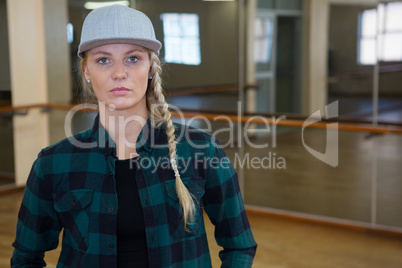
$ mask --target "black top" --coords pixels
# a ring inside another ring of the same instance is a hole
[[[139,268],[148,267],[148,260],[144,217],[141,205],[137,186],[135,178],[136,166],[137,157],[133,159],[119,160],[115,162],[116,168],[115,172],[116,188],[118,200],[117,223],[117,259],[118,267],[134,267]]]

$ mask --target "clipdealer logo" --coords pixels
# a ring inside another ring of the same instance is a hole
[[[260,116],[254,116],[247,119],[243,126],[241,113],[238,114],[238,119],[235,123],[228,116],[218,115],[212,121],[226,121],[229,127],[227,128],[220,128],[212,132],[212,124],[211,120],[199,115],[192,117],[186,121],[183,114],[178,107],[169,105],[171,109],[178,113],[182,124],[186,125],[195,120],[201,121],[206,124],[206,128],[201,130],[211,134],[211,143],[219,133],[226,132],[230,138],[227,143],[218,145],[222,148],[231,147],[229,148],[240,147],[246,145],[256,149],[261,149],[270,147],[277,148],[277,127],[286,116],[267,118]],[[320,121],[322,117],[321,111],[317,110],[304,121],[301,129],[302,133],[302,144],[307,152],[319,160],[333,167],[338,167],[338,123],[328,123],[326,126],[326,139],[325,152],[321,153],[306,144],[305,137],[309,134],[304,130],[311,125]],[[286,159],[274,152],[269,152],[268,155],[261,156],[261,154],[254,156],[247,153],[243,155],[235,154],[234,165],[242,168],[287,169]],[[98,146],[103,148],[106,144],[106,130],[103,128],[99,128],[99,134],[98,142],[82,142],[76,139],[72,132],[72,118],[77,111],[86,109],[97,110],[98,106],[93,104],[81,104],[76,106],[68,112],[65,121],[65,133],[71,143],[75,146],[85,149],[92,148]],[[118,126],[122,133],[129,122],[137,123],[141,125],[145,125],[145,119],[135,115],[128,118],[120,116],[117,118],[109,118],[109,126]],[[128,141],[123,134],[116,143],[132,148],[139,147],[147,136],[151,135],[149,141],[154,148],[167,147],[167,144],[157,145],[152,134],[145,131],[141,140],[134,143]],[[249,136],[249,130],[253,133],[259,132],[268,134],[271,139],[271,143],[253,143]],[[325,105],[325,118],[330,119],[338,116],[338,101]],[[208,143],[204,144],[194,143],[189,136],[191,129],[188,131],[177,133],[176,139],[181,139],[184,135],[190,146],[201,149],[208,145]],[[99,103],[100,111],[110,110],[114,110],[115,106]],[[258,121],[262,128],[251,128],[254,120]],[[236,143],[234,138],[236,131],[238,135]],[[242,107],[238,102],[238,112]]]
[[[339,163],[339,154],[338,150],[339,146],[338,131],[338,123],[328,123],[326,129],[326,142],[325,153],[322,153],[308,146],[305,142],[305,138],[304,134],[305,128],[321,120],[321,111],[317,110],[305,121],[302,127],[302,142],[305,149],[312,155],[321,161],[333,167],[337,167]],[[338,116],[338,100],[332,103],[325,106],[325,118],[328,119],[333,118]]]

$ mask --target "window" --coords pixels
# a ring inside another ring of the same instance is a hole
[[[384,61],[402,61],[402,3],[389,3],[380,5],[379,11],[380,23],[380,27],[379,58]]]
[[[376,47],[376,40],[377,18],[377,13],[375,9],[371,10],[366,10],[361,13],[360,18],[360,25],[359,34],[360,32],[359,41],[359,64],[367,65],[376,63],[376,55],[375,51]]]
[[[379,5],[378,10],[374,9],[366,10],[361,13],[359,20],[360,24],[359,31],[358,58],[358,64],[368,65],[375,64],[377,55],[379,61],[402,61],[402,3],[388,3]],[[376,36],[377,30],[378,28],[378,49],[376,54],[377,41]],[[377,22],[377,18],[379,18],[378,24]]]
[[[271,59],[272,44],[273,36],[273,20],[269,18],[256,18],[255,23],[255,36],[255,40],[254,59],[256,63],[269,63]]]
[[[199,22],[197,14],[173,13],[165,13],[160,16],[163,22],[164,41],[165,61],[169,63],[173,63],[191,65],[197,65],[201,64],[200,40],[199,35]]]
[[[68,23],[66,27],[67,31],[67,40],[68,44],[72,44],[74,40],[74,30],[73,25],[72,23]]]

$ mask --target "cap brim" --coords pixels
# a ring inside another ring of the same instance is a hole
[[[96,47],[109,44],[132,44],[141,46],[151,50],[157,52],[161,49],[162,45],[158,40],[141,39],[119,38],[115,38],[113,39],[102,39],[92,40],[84,43],[79,46],[78,57],[83,58],[85,52]]]

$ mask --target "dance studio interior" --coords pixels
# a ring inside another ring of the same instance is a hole
[[[158,56],[162,63],[163,88],[175,122],[189,125],[211,134],[219,141],[237,173],[239,185],[252,231],[258,245],[253,264],[255,268],[333,268],[402,267],[402,1],[378,0],[133,0],[129,1],[53,0],[0,0],[0,144],[3,154],[0,159],[0,268],[10,267],[19,209],[30,170],[41,149],[91,127],[97,112],[97,104],[84,98],[81,91],[81,80],[77,71],[77,54],[83,22],[90,11],[103,5],[122,4],[144,12],[152,20],[157,38],[163,44]],[[214,240],[214,226],[204,213],[205,224],[213,267],[220,267],[219,251],[223,249]],[[44,254],[47,267],[56,267],[61,247]]]

